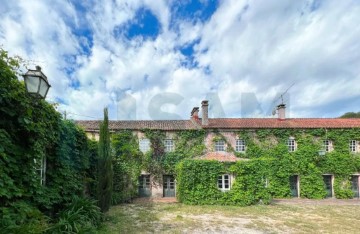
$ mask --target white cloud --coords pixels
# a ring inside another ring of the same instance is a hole
[[[153,97],[164,92],[176,93],[185,98],[179,105],[165,105],[163,111],[170,111],[187,119],[193,106],[198,106],[208,92],[217,92],[227,116],[241,117],[241,93],[254,92],[263,110],[267,111],[277,95],[295,83],[289,91],[291,100],[291,117],[334,116],[349,111],[359,111],[359,106],[354,104],[359,95],[360,69],[360,4],[352,0],[336,1],[274,1],[221,1],[217,10],[208,21],[176,19],[177,30],[173,32],[170,5],[168,1],[137,0],[133,1],[96,1],[89,5],[84,4],[86,12],[77,10],[75,5],[66,1],[28,1],[12,2],[0,0],[2,19],[0,23],[0,43],[13,54],[18,54],[42,66],[52,85],[49,100],[59,99],[64,101],[60,108],[69,112],[82,115],[73,118],[101,117],[103,107],[109,106],[111,119],[117,118],[116,101],[125,93],[134,97],[137,106],[136,113],[138,119],[150,118],[148,106]],[[133,21],[137,11],[143,7],[150,9],[160,22],[161,27],[160,34],[153,40],[138,38],[130,41],[116,31],[130,21]],[[191,43],[196,40],[201,42],[194,46],[194,61],[199,65],[193,68],[177,48]],[[90,38],[81,31],[86,30],[91,32]],[[89,53],[83,51],[83,47],[89,47]],[[348,105],[339,105],[344,101]],[[68,68],[73,70],[70,74]]]

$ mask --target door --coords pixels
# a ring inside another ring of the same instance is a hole
[[[175,181],[174,176],[170,175],[165,175],[163,178],[163,189],[164,197],[175,197]]]
[[[139,196],[142,197],[149,197],[151,196],[150,175],[141,175],[139,178]]]
[[[294,197],[298,197],[298,176],[296,175],[292,175],[294,176],[290,176],[290,186],[291,196]]]
[[[332,175],[323,175],[323,178],[325,189],[327,193],[326,198],[331,198],[333,196],[332,191]]]
[[[359,198],[359,176],[352,176],[351,179],[351,184],[352,190],[354,194],[354,198]]]

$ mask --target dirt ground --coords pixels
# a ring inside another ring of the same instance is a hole
[[[136,203],[117,206],[113,207],[107,216],[108,220],[100,233],[251,233],[360,233],[360,199],[348,200],[339,200],[333,199],[319,200],[297,199],[288,199],[274,200],[271,205],[258,205],[246,207],[224,206],[194,206],[177,203],[173,200],[150,202],[144,199],[135,201]]]

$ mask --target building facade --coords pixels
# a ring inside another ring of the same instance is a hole
[[[359,192],[360,174],[359,165],[352,167],[348,166],[338,171],[336,163],[342,164],[342,158],[358,160],[360,156],[360,119],[324,118],[285,118],[285,104],[278,105],[277,117],[273,118],[208,118],[208,101],[202,101],[201,106],[201,119],[199,115],[200,108],[194,107],[188,120],[159,120],[127,121],[110,121],[109,126],[111,133],[123,130],[131,130],[138,140],[140,152],[146,153],[151,150],[151,139],[147,138],[144,130],[156,130],[164,133],[163,145],[165,153],[176,152],[179,145],[179,133],[186,131],[200,131],[204,133],[201,143],[203,147],[200,154],[190,156],[195,160],[214,160],[226,163],[234,163],[238,161],[247,161],[261,156],[281,159],[285,155],[299,165],[288,174],[287,183],[289,195],[293,197],[299,197],[307,192],[302,190],[302,181],[306,182],[308,174],[299,160],[303,155],[307,155],[303,161],[308,161],[305,167],[312,164],[319,165],[326,197],[337,197],[337,190],[340,196],[341,187],[348,186],[354,198],[359,198]],[[159,178],[143,170],[139,180],[139,196],[150,197],[176,197],[176,174],[164,174]],[[218,176],[217,187],[220,191],[225,192],[231,190],[232,185],[236,179],[236,175],[229,172]],[[99,140],[99,121],[77,121],[77,124],[84,128],[89,138]],[[265,186],[271,185],[276,187],[276,183],[264,178]],[[275,196],[283,196],[277,194],[276,189],[274,189]],[[342,180],[336,181],[337,174]],[[272,178],[277,177],[274,173]]]

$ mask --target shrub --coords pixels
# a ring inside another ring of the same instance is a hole
[[[68,205],[66,209],[60,212],[57,221],[48,231],[48,233],[88,233],[95,232],[96,228],[101,224],[102,218],[102,214],[99,207],[96,205],[96,201],[91,199],[85,198],[74,197],[74,200]]]
[[[31,205],[23,201],[16,202],[10,203],[8,207],[0,207],[0,232],[5,233],[41,233],[45,231],[48,227],[48,217],[42,214],[38,209]]]

